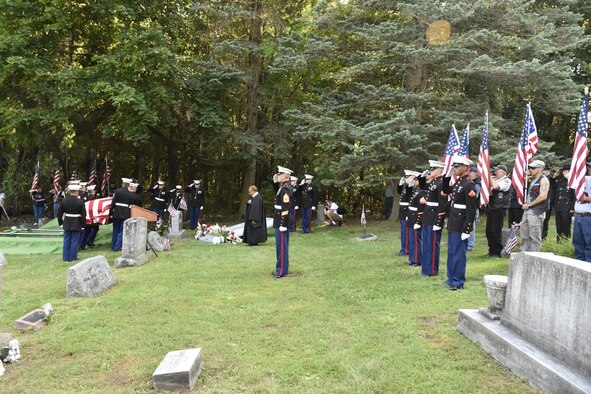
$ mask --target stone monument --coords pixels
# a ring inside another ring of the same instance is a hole
[[[171,215],[170,218],[171,227],[169,235],[169,238],[186,238],[186,232],[183,228],[183,211],[179,210],[176,215]]]
[[[588,339],[588,329],[591,325],[591,264],[549,253],[520,252],[512,254],[504,306],[499,302],[493,309],[499,320],[493,320],[476,310],[463,309],[459,310],[458,330],[477,343],[503,365],[538,388],[553,393],[591,393],[591,343]]]
[[[131,266],[140,266],[146,263],[149,259],[149,255],[146,249],[147,241],[147,219],[140,217],[126,219],[124,223],[122,249],[122,256],[116,259],[115,264],[115,268],[119,268]]]
[[[68,276],[67,280],[66,297],[92,297],[108,289],[116,283],[116,278],[105,257],[101,255],[86,259],[75,265],[69,268],[67,272]]]
[[[156,252],[160,252],[164,251],[165,247],[164,245],[164,241],[160,235],[155,231],[151,231],[148,235],[147,241],[150,247]]]
[[[202,363],[201,348],[195,348],[169,352],[157,368],[153,374],[153,382],[154,388],[158,391],[186,391],[193,390],[197,379],[201,371]]]

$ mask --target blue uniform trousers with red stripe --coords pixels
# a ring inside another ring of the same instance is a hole
[[[302,208],[302,233],[309,233],[311,229],[311,208]]]
[[[421,264],[422,249],[421,244],[422,246],[422,233],[420,229],[416,230],[411,227],[408,231],[408,238],[409,236],[408,246],[409,260],[410,264]]]
[[[116,251],[122,248],[122,244],[123,228],[124,219],[113,219],[112,222],[113,227],[112,238],[112,242],[111,247],[112,251]]]
[[[433,226],[422,226],[422,243],[423,247],[421,264],[422,268],[422,274],[428,276],[434,276],[438,275],[440,252],[440,245],[442,230],[433,231]]]
[[[448,232],[448,246],[447,269],[447,273],[448,279],[446,283],[449,285],[462,288],[466,280],[465,276],[467,251],[468,239],[461,241],[461,232]]]
[[[189,207],[190,219],[190,228],[191,230],[195,230],[200,219],[200,215],[201,211],[200,207]]]
[[[275,274],[276,277],[282,277],[288,275],[289,259],[289,231],[282,232],[277,228],[275,228],[276,251],[277,259]]]
[[[80,244],[81,235],[81,231],[64,231],[63,246],[63,261],[75,261],[77,258],[77,254]]]
[[[297,231],[296,230],[297,214],[297,210],[294,209],[296,208],[291,208],[289,211],[289,215],[291,216],[293,220],[293,224],[287,229],[291,232]]]
[[[400,224],[401,228],[400,232],[401,240],[401,249],[399,255],[407,255],[408,253],[408,236],[407,221],[405,220],[400,220]]]

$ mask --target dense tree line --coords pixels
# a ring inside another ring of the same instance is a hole
[[[270,177],[278,163],[298,171],[315,173],[325,192],[344,204],[357,208],[362,201],[377,209],[385,181],[405,168],[423,166],[427,159],[439,159],[452,121],[461,129],[471,123],[471,154],[476,157],[484,113],[489,110],[492,159],[511,165],[523,119],[525,102],[531,101],[547,158],[556,163],[570,155],[580,93],[591,71],[589,50],[591,5],[586,1],[549,0],[401,1],[351,0],[280,0],[128,1],[108,0],[101,2],[64,0],[32,1],[17,0],[0,3],[0,181],[8,194],[25,202],[36,162],[40,162],[42,181],[47,189],[57,167],[65,178],[74,170],[84,178],[96,163],[99,176],[107,159],[115,181],[122,176],[138,177],[145,187],[163,177],[171,186],[201,177],[209,193],[209,202],[221,212],[236,212],[243,207],[247,187],[254,183],[271,194]],[[426,31],[437,21],[449,22],[450,37],[442,42],[427,41]]]

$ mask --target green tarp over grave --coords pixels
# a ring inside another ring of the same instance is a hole
[[[18,254],[37,254],[62,253],[63,236],[37,236],[33,234],[37,231],[44,230],[61,230],[56,220],[52,220],[38,230],[27,232],[28,235],[23,235],[27,231],[21,229],[18,233],[13,236],[0,236],[0,249],[5,255]],[[95,240],[95,244],[104,244],[108,243],[110,246],[112,231],[112,225],[101,225],[97,238]]]

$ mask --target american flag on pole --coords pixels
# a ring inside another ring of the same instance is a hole
[[[518,203],[523,205],[525,201],[525,174],[528,165],[538,148],[538,139],[537,130],[530,104],[527,104],[526,109],[526,116],[518,148],[512,175],[512,185],[515,191]]]
[[[188,208],[187,204],[184,197],[183,196],[179,204],[179,209],[184,210],[186,211]]]
[[[488,140],[488,111],[485,116],[485,120],[482,134],[482,138],[478,160],[477,167],[477,172],[481,179],[480,205],[483,206],[488,204],[490,196],[492,192],[491,179],[490,164]]]
[[[101,191],[103,196],[107,196],[108,194],[108,189],[110,178],[110,169],[105,159],[105,171],[103,175],[101,186]]]
[[[574,189],[577,200],[582,202],[584,195],[584,187],[586,171],[587,151],[588,115],[588,104],[589,96],[586,94],[583,98],[578,119],[577,130],[574,145],[569,178],[568,183],[568,187]]]
[[[503,251],[506,255],[509,255],[517,244],[517,238],[515,230],[516,229],[512,226],[509,233],[507,241],[505,247]]]
[[[93,167],[90,173],[88,180],[87,186],[95,185],[97,181],[96,162],[95,160],[93,166]]]
[[[39,184],[39,164],[38,162],[35,168],[35,171],[32,183],[31,190],[36,189],[38,188]]]
[[[111,208],[112,197],[107,197],[105,198],[95,199],[85,202],[86,214],[86,224],[104,224],[108,223],[109,219],[110,208]]]
[[[60,185],[61,181],[61,177],[59,167],[58,167],[55,172],[54,174],[53,183],[55,189],[57,189]]]
[[[466,158],[469,158],[469,124],[467,124],[459,149],[457,155],[462,156]]]
[[[172,203],[171,203],[167,209],[169,213],[171,216],[175,216],[178,215],[179,211],[180,210],[175,209]]]
[[[455,124],[452,124],[447,143],[446,149],[442,159],[445,165],[443,172],[444,175],[448,174],[452,166],[453,162],[453,156],[459,152],[460,147],[459,140],[455,126]]]

